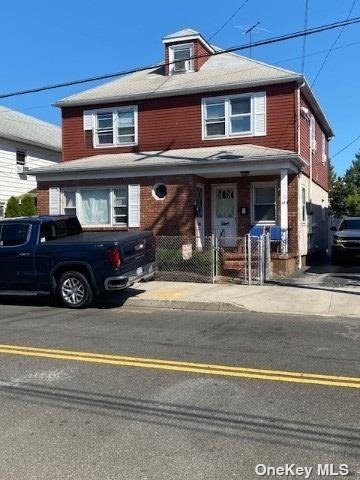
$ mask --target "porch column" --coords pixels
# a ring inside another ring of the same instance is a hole
[[[288,253],[288,173],[287,169],[281,169],[280,174],[281,174],[280,189],[280,216],[281,238],[281,253],[285,254]]]

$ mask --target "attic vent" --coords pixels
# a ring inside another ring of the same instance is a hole
[[[229,159],[236,159],[243,158],[243,156],[241,155],[237,155],[228,153],[224,153],[216,156],[217,159],[225,160]]]

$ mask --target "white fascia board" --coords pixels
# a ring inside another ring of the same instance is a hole
[[[323,126],[328,137],[331,138],[335,136],[331,126],[318,100],[313,91],[306,80],[303,76],[303,82],[300,86],[300,90],[303,92],[304,96],[309,103],[313,110],[315,114],[319,119]]]
[[[200,35],[199,35],[193,34],[195,35],[185,35],[180,37],[166,38],[162,40],[162,43],[166,45],[175,43],[179,42],[183,42],[185,43],[189,42],[193,40],[197,40],[205,46],[211,53],[215,53],[215,49]]]
[[[293,82],[298,81],[297,77],[292,76],[290,77],[283,77],[278,79],[274,79],[251,81],[239,83],[239,82],[187,88],[179,88],[172,90],[162,92],[156,91],[152,93],[150,92],[145,92],[121,96],[107,97],[92,99],[82,99],[70,101],[58,101],[53,105],[60,107],[83,106],[89,106],[90,109],[93,105],[109,103],[134,101],[155,98],[160,98],[187,95],[198,93],[204,93],[208,92],[233,90],[237,88],[241,89]]]
[[[217,163],[192,165],[186,164],[175,166],[166,165],[137,168],[113,168],[101,171],[73,169],[68,171],[59,171],[55,172],[35,170],[30,174],[37,176],[37,181],[41,182],[71,180],[88,180],[137,177],[166,176],[182,175],[186,174],[201,175],[227,174],[232,175],[244,172],[257,173],[261,173],[268,170],[280,172],[281,169],[286,169],[291,173],[298,173],[299,169],[299,158],[292,158],[280,159],[278,157],[266,157],[266,162],[262,159],[251,160],[232,162],[231,163],[218,161]]]

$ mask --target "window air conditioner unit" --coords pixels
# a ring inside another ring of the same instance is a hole
[[[24,165],[18,164],[16,166],[17,172],[18,174],[22,174],[24,171]]]

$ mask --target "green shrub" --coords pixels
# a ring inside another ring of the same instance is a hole
[[[21,216],[21,212],[19,203],[17,199],[13,196],[11,197],[10,197],[7,203],[5,214],[6,219],[7,218],[12,218]]]
[[[191,258],[185,261],[182,256],[182,248],[164,248],[158,247],[156,251],[156,259],[158,263],[160,269],[163,268],[165,269],[170,268],[181,270],[185,270],[192,269],[196,270],[211,269],[212,261],[212,251],[202,251],[194,250]]]
[[[20,207],[21,215],[24,216],[32,216],[36,215],[37,211],[36,209],[34,197],[29,194],[25,194],[22,198],[21,204]]]

